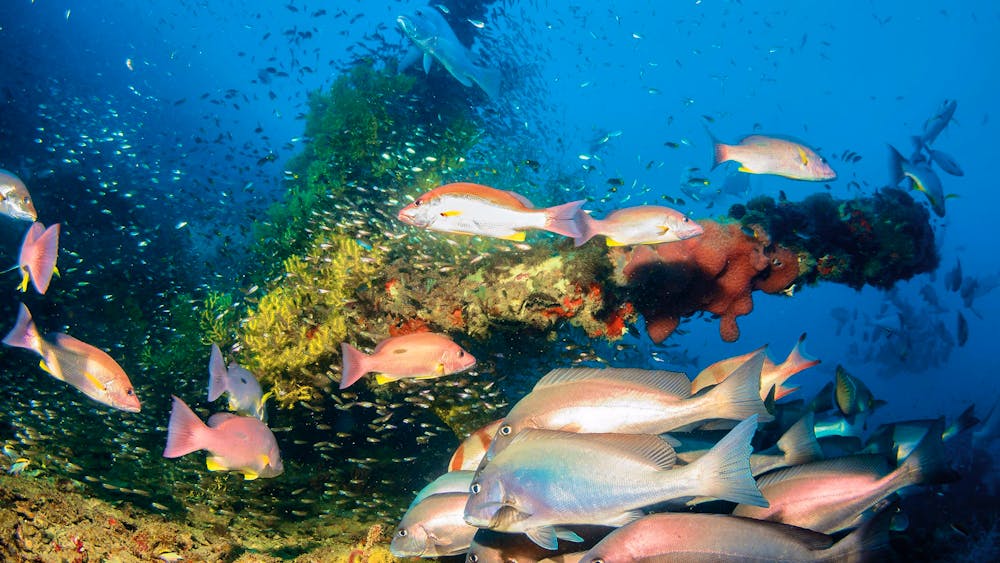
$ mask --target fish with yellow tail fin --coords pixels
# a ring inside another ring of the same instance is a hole
[[[679,211],[664,206],[645,205],[615,210],[602,219],[595,219],[586,213],[579,213],[577,221],[582,235],[575,239],[575,246],[580,246],[596,235],[604,235],[607,246],[616,246],[646,244],[650,245],[680,241],[702,234],[704,228]]]
[[[228,395],[228,408],[240,414],[252,416],[266,422],[266,411],[265,406],[267,395],[263,395],[260,385],[256,378],[252,373],[235,362],[231,362],[227,368],[224,362],[221,351],[217,345],[213,343],[210,356],[209,369],[208,402],[214,401],[224,394]]]
[[[714,155],[713,168],[727,161],[739,162],[739,171],[745,173],[775,175],[795,180],[814,181],[826,181],[835,179],[837,175],[824,158],[820,156],[811,148],[795,140],[771,136],[751,135],[744,138],[736,145],[731,145],[720,142],[713,135]]]
[[[447,336],[429,332],[418,332],[410,334],[387,338],[379,343],[370,355],[364,353],[347,343],[342,343],[342,357],[343,363],[340,390],[349,387],[369,372],[377,372],[376,381],[379,385],[404,378],[429,379],[457,373],[472,368],[476,362],[475,358]]]
[[[206,450],[211,454],[207,459],[207,466],[210,471],[241,471],[246,480],[275,477],[283,473],[283,465],[276,439],[270,429],[256,417],[240,416],[230,413],[217,413],[211,416],[206,424],[178,397],[174,396],[168,427],[167,443],[162,456],[169,458],[175,458],[200,450]]]
[[[472,183],[461,182],[444,185],[427,192],[399,211],[398,217],[401,222],[425,229],[449,233],[486,236],[524,242],[527,229],[543,230],[573,238],[580,237],[580,232],[576,219],[577,213],[585,202],[581,200],[539,210],[525,197],[512,192]]]
[[[52,225],[47,228],[41,223],[34,221],[26,234],[21,246],[18,265],[22,273],[22,280],[18,288],[22,293],[27,291],[29,279],[39,294],[45,294],[54,273],[58,273],[56,266],[60,228],[59,224]]]
[[[5,345],[32,350],[42,357],[41,368],[57,379],[64,381],[98,402],[128,412],[140,412],[141,404],[126,373],[107,353],[93,346],[62,333],[52,333],[43,338],[38,331],[26,306],[21,304],[15,326],[2,341]]]

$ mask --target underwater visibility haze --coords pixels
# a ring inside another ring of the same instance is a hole
[[[991,2],[504,1],[389,1],[5,0],[0,9],[0,286],[0,443],[0,559],[7,561],[386,561],[414,557],[461,561],[524,561],[759,560],[828,561],[991,561],[1000,559],[1000,397],[991,345],[1000,312],[1000,269],[989,233],[999,206],[993,175],[1000,7]]]

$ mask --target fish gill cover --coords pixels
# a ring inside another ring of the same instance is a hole
[[[769,447],[809,405],[826,456],[866,451],[889,455],[904,439],[875,440],[878,423],[958,414],[975,399],[982,424],[970,446],[968,434],[944,432],[964,480],[939,495],[904,499],[911,528],[893,535],[894,548],[912,558],[996,552],[994,489],[995,469],[983,453],[995,439],[994,395],[983,396],[984,330],[996,304],[987,295],[998,284],[976,235],[962,231],[978,221],[969,179],[986,179],[976,152],[989,124],[985,102],[956,81],[940,92],[902,87],[904,61],[867,85],[858,77],[852,37],[878,33],[906,36],[924,24],[919,12],[885,9],[860,23],[823,11],[828,27],[803,29],[800,11],[749,12],[741,5],[602,8],[469,3],[326,8],[298,2],[234,9],[188,3],[155,5],[148,16],[124,7],[22,2],[0,10],[14,49],[1,65],[14,80],[4,87],[1,167],[23,177],[42,222],[61,223],[59,273],[44,296],[18,294],[12,273],[8,314],[12,327],[18,300],[28,303],[42,332],[68,332],[109,352],[129,372],[144,409],[134,416],[105,409],[36,368],[28,353],[5,348],[0,436],[8,475],[0,476],[6,557],[124,557],[202,560],[389,559],[385,544],[416,490],[442,472],[461,438],[507,413],[548,370],[561,367],[673,368],[693,375],[713,362],[770,342],[782,349],[807,330],[811,352],[827,361],[801,378],[799,395],[769,407],[777,420],[757,432],[756,449]],[[424,230],[400,222],[398,211],[435,187],[464,181],[512,192],[542,209],[579,199],[596,220],[637,204],[671,206],[703,226],[698,237],[655,245],[610,246],[601,235],[577,248],[569,238],[528,230],[523,242]],[[205,469],[202,453],[163,459],[172,394],[183,398],[201,419],[226,407],[204,399],[212,343],[259,378],[285,469],[277,478],[251,480]],[[477,360],[473,369],[430,379],[376,384],[373,377],[340,391],[342,342],[372,353],[387,339],[427,331],[447,335]],[[450,52],[414,51],[395,18],[419,9],[443,16],[456,35]],[[951,32],[967,23],[982,33],[996,8],[970,5],[955,13],[924,14]],[[822,386],[840,362],[869,384],[847,404]],[[712,139],[703,126],[754,152],[711,171]],[[7,262],[14,265],[26,223],[2,217]],[[126,46],[102,31],[142,21]],[[63,62],[73,37],[87,41],[79,66]],[[786,378],[811,364],[793,354],[776,369]],[[963,383],[932,380],[936,368],[969,372]],[[820,153],[838,174],[808,177]],[[906,148],[917,137],[902,159],[883,158],[884,142]],[[968,60],[968,39],[951,43],[955,60]],[[855,113],[850,126],[831,117],[827,107]],[[490,96],[490,69],[502,74],[500,96]],[[42,38],[35,22],[66,31]]]

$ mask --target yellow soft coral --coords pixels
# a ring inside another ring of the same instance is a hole
[[[336,353],[347,332],[348,320],[344,305],[354,298],[355,290],[374,276],[382,263],[382,253],[375,249],[368,250],[353,239],[342,234],[324,233],[315,237],[304,255],[291,257],[284,262],[284,275],[270,289],[247,319],[241,334],[245,364],[260,377],[263,383],[268,383],[275,388],[277,401],[282,407],[310,397],[314,379],[313,368],[322,365],[322,361]]]

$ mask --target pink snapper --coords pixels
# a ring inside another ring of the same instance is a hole
[[[476,359],[448,337],[443,335],[429,332],[419,332],[405,335],[387,338],[379,343],[372,354],[368,355],[356,349],[348,343],[342,343],[343,368],[340,389],[345,389],[370,372],[377,372],[376,381],[379,385],[404,378],[429,379],[457,373],[471,368],[476,364]]]
[[[60,231],[60,225],[56,224],[46,228],[42,223],[34,222],[29,228],[22,243],[18,264],[23,276],[18,289],[23,292],[27,291],[29,279],[39,294],[45,294],[48,288],[53,274],[58,272],[56,265],[58,254],[58,243]]]
[[[752,135],[744,138],[736,145],[727,145],[713,138],[714,150],[714,159],[713,168],[726,161],[734,161],[740,164],[739,171],[746,173],[775,175],[797,180],[814,181],[825,181],[835,179],[837,175],[827,162],[812,149],[802,143],[789,139],[759,135]]]

